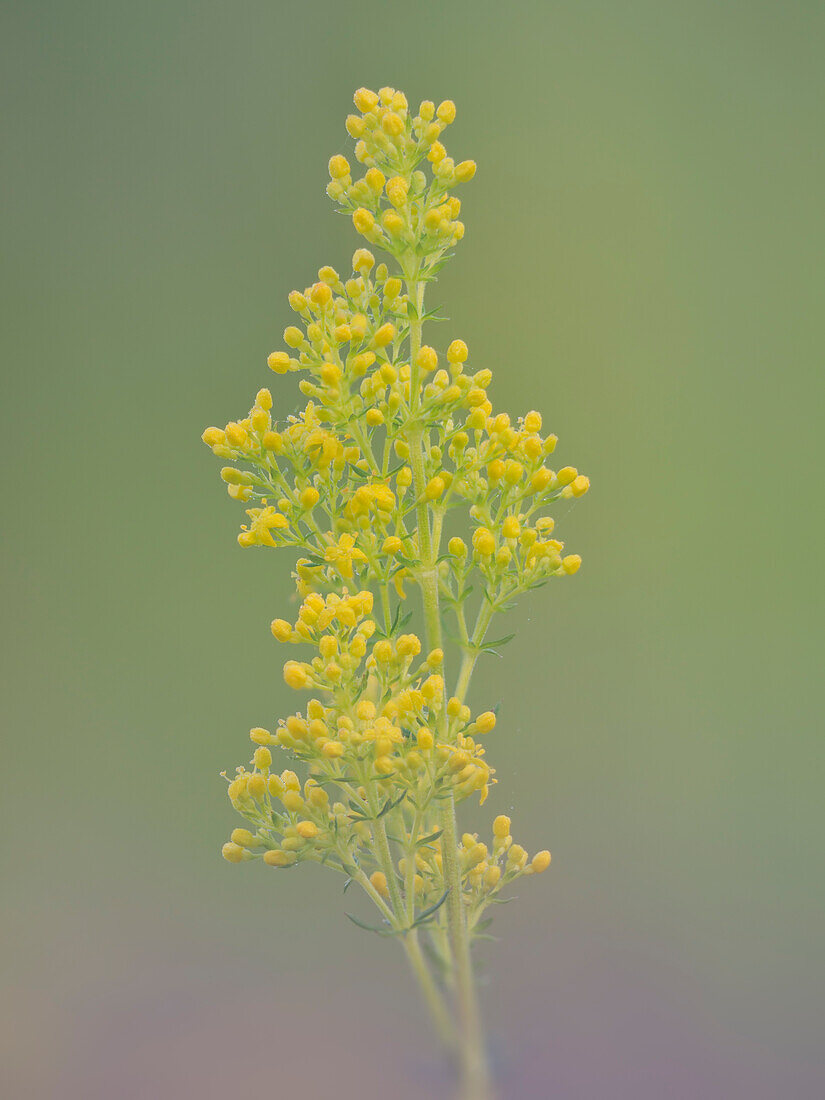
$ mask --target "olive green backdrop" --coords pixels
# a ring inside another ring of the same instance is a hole
[[[493,402],[515,414],[535,406],[561,438],[559,454],[591,475],[593,490],[560,525],[585,564],[573,582],[549,585],[510,618],[518,639],[481,668],[472,703],[502,708],[488,748],[501,780],[487,804],[463,818],[480,828],[507,811],[528,848],[551,847],[554,867],[498,913],[499,944],[485,947],[485,1013],[506,1098],[805,1100],[822,1095],[822,689],[821,352],[823,7],[814,1],[502,3],[58,2],[2,3],[4,580],[1,1093],[10,1100],[157,1100],[252,1095],[447,1097],[447,1077],[395,945],[352,927],[338,877],[311,867],[291,876],[224,864],[218,852],[232,821],[219,773],[247,755],[247,730],[291,705],[267,622],[288,611],[290,555],[241,552],[234,541],[240,512],[225,496],[200,430],[245,412],[257,387],[271,384],[277,410],[291,411],[297,391],[264,366],[290,316],[285,295],[327,262],[344,269],[357,238],[324,196],[327,157],[349,148],[343,125],[355,87],[393,84],[417,99],[453,97],[459,110],[447,144],[480,167],[464,194],[467,235],[435,293],[478,365],[494,369]]]

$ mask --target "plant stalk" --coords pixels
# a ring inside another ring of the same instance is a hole
[[[446,910],[449,941],[453,957],[459,1025],[459,1051],[461,1078],[461,1100],[491,1100],[492,1094],[470,950],[469,934],[462,896],[455,803],[451,792],[450,797],[442,800],[439,811],[444,881],[447,888]],[[443,647],[436,559],[438,547],[433,545],[428,505],[424,496],[425,476],[422,432],[415,424],[408,436],[414,493],[416,497],[418,546],[422,569],[419,580],[422,596],[428,650]],[[416,361],[421,344],[424,285],[417,277],[408,281],[409,296],[417,310],[410,323],[411,410],[414,416],[419,403],[420,375]],[[442,724],[446,732],[446,694],[441,708]]]

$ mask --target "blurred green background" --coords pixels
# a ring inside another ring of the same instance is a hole
[[[312,867],[290,877],[224,864],[218,850],[233,822],[218,773],[245,757],[248,729],[291,707],[267,622],[288,609],[290,555],[240,552],[235,539],[240,510],[223,493],[200,430],[245,412],[258,386],[271,384],[278,410],[292,411],[296,390],[264,366],[290,316],[285,295],[327,262],[344,269],[357,238],[324,196],[327,157],[350,147],[343,125],[355,87],[391,84],[418,99],[453,97],[459,108],[447,145],[480,165],[463,198],[467,235],[435,294],[452,321],[437,338],[465,337],[476,365],[494,368],[493,403],[515,414],[536,407],[561,439],[559,454],[590,474],[594,489],[560,526],[586,563],[574,582],[550,585],[512,615],[506,659],[486,658],[471,700],[479,709],[501,702],[500,724],[488,747],[501,779],[487,804],[463,819],[484,829],[496,813],[509,811],[526,846],[553,849],[553,869],[496,916],[501,943],[484,950],[484,1009],[506,1098],[809,1100],[825,1093],[822,1041],[822,519],[812,488],[821,452],[823,6],[818,2],[338,3],[80,2],[2,3],[4,518],[2,989],[0,996],[0,1093],[9,1100],[220,1098],[231,1092],[352,1098],[447,1096],[446,1076],[397,948],[351,926],[338,878]]]

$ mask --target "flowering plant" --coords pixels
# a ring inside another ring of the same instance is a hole
[[[387,254],[379,265],[370,249],[357,248],[348,279],[323,266],[314,285],[288,296],[297,321],[283,332],[287,351],[273,351],[267,363],[276,374],[299,372],[307,406],[280,422],[273,421],[271,391],[261,388],[247,417],[203,432],[203,440],[226,464],[220,473],[231,497],[249,506],[237,541],[244,547],[288,548],[297,552],[294,579],[301,602],[295,623],[276,617],[271,634],[297,653],[283,665],[286,684],[312,695],[301,709],[270,728],[252,728],[253,758],[228,780],[228,798],[247,824],[234,830],[222,853],[231,864],[254,860],[277,870],[313,861],[340,873],[369,896],[378,914],[369,929],[399,939],[443,1038],[457,1052],[465,1097],[487,1097],[490,1089],[470,949],[489,924],[487,911],[518,878],[548,869],[550,852],[529,853],[512,839],[510,818],[496,816],[489,837],[457,830],[456,805],[476,795],[482,805],[495,778],[484,747],[497,719],[490,710],[473,715],[466,699],[478,657],[509,639],[488,640],[492,620],[523,592],[577,572],[581,563],[554,536],[553,504],[585,494],[590,482],[573,467],[548,468],[557,436],[542,434],[542,417],[533,410],[514,422],[506,413],[495,414],[487,394],[492,371],[468,369],[468,347],[461,338],[450,341],[441,367],[437,350],[423,342],[423,327],[438,315],[425,309],[425,291],[464,234],[456,188],[474,178],[476,164],[450,158],[440,138],[457,114],[453,102],[423,102],[413,114],[404,95],[388,87],[377,93],[361,88],[346,124],[364,174],[355,180],[344,155],[331,157],[327,192],[369,245]],[[273,749],[295,761],[297,770],[273,770]],[[409,626],[416,613],[423,623],[417,634]]]

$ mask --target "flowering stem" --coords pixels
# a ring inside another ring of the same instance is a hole
[[[457,827],[454,796],[451,791],[440,803],[439,816],[444,882],[448,891],[446,902],[448,932],[454,967],[459,1015],[462,1100],[489,1100],[491,1091],[473,971],[467,923],[462,897],[461,868],[459,864]],[[422,430],[416,425],[408,434],[416,506],[419,555],[422,567],[419,579],[422,596],[428,650],[442,647],[442,636],[437,568],[429,521],[429,509],[424,495],[425,477]],[[410,358],[412,366],[410,404],[413,415],[417,407],[420,379],[416,361],[421,345],[424,284],[416,278],[408,282],[409,299],[415,304],[415,313],[410,322]],[[445,726],[446,711],[442,704],[441,721]]]

